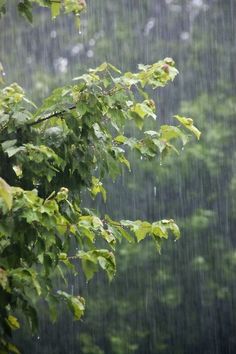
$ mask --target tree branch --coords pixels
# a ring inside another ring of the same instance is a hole
[[[64,110],[60,111],[56,111],[45,116],[41,117],[36,121],[28,124],[28,126],[33,126],[39,124],[52,118],[55,117],[59,116],[67,112],[67,110]],[[108,91],[107,92],[103,92],[103,95],[107,95],[110,96],[114,93],[118,92],[125,89],[123,86],[118,88],[114,87]],[[76,108],[76,105],[72,105],[72,106],[68,108],[68,110],[72,110]]]
[[[27,125],[29,126],[33,126],[41,123],[54,117],[60,116],[61,115],[67,112],[67,110],[64,110],[60,111],[56,111],[40,118],[36,121],[29,124]],[[74,105],[70,107],[69,106],[68,110],[72,110],[76,108],[76,106]]]

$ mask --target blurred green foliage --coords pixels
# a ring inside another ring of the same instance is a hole
[[[107,274],[110,281],[116,273],[115,248],[117,243],[124,239],[132,244],[152,236],[156,247],[160,252],[162,240],[167,239],[171,231],[176,239],[180,236],[179,228],[172,218],[151,222],[138,220],[134,221],[126,220],[115,221],[105,214],[101,219],[91,210],[83,208],[81,201],[82,191],[89,192],[93,200],[100,192],[105,202],[107,194],[102,182],[105,176],[113,180],[122,173],[124,165],[130,172],[130,163],[126,156],[129,149],[136,151],[141,158],[152,160],[158,156],[162,159],[171,152],[179,154],[177,147],[187,143],[190,132],[199,139],[200,131],[195,127],[191,118],[175,116],[178,126],[170,125],[161,125],[158,130],[143,130],[145,122],[149,119],[156,119],[155,104],[146,91],[163,87],[179,73],[172,58],[168,57],[151,65],[140,65],[135,73],[128,72],[122,75],[119,69],[106,62],[82,75],[74,79],[76,84],[56,88],[38,107],[26,97],[24,90],[16,83],[4,87],[0,92],[0,128],[1,132],[0,147],[1,164],[0,173],[0,216],[1,220],[0,237],[0,298],[1,302],[0,335],[0,353],[19,353],[18,349],[9,339],[12,335],[12,331],[19,328],[22,321],[17,318],[24,317],[32,333],[38,329],[38,315],[37,308],[39,300],[46,302],[53,322],[57,319],[57,307],[63,301],[78,321],[84,313],[85,305],[85,298],[60,288],[55,290],[52,281],[53,275],[59,274],[62,282],[70,272],[75,276],[80,275],[81,268],[87,280],[92,279],[100,266]],[[133,123],[139,130],[139,139],[126,134],[126,125]],[[77,265],[80,260],[82,268]]]
[[[6,35],[5,53],[1,53],[7,80],[18,76],[8,69],[13,66],[14,51],[23,52],[19,59],[22,63],[15,69],[23,85],[31,87],[32,96],[46,95],[50,88],[78,74],[86,67],[97,64],[105,59],[120,67],[133,69],[140,62],[154,62],[156,57],[171,55],[176,61],[181,74],[173,86],[154,97],[160,119],[172,115],[178,105],[182,114],[192,116],[203,134],[200,143],[188,146],[177,159],[168,156],[162,164],[139,160],[130,173],[124,171],[116,186],[107,182],[107,204],[91,202],[91,206],[116,218],[146,218],[150,222],[164,216],[174,217],[181,227],[183,236],[176,246],[168,243],[163,247],[161,257],[154,254],[151,245],[144,243],[142,249],[133,245],[121,245],[117,261],[118,273],[109,286],[102,275],[95,276],[94,283],[84,286],[70,279],[74,290],[81,289],[88,299],[87,311],[83,323],[73,325],[62,310],[57,329],[51,327],[44,311],[43,316],[44,322],[39,332],[40,339],[30,340],[20,334],[17,340],[27,353],[96,353],[175,354],[214,354],[234,354],[236,350],[236,320],[235,311],[236,299],[235,276],[236,272],[235,239],[236,214],[235,125],[235,32],[234,15],[236,11],[236,0],[174,1],[131,1],[113,2],[104,0],[99,2],[89,1],[87,12],[82,18],[80,37],[65,18],[48,26],[43,39],[45,46],[39,45],[40,49],[29,46],[27,40],[15,42],[15,49],[10,49],[11,34]],[[40,38],[40,26],[46,26],[48,19],[44,12],[39,12],[37,18],[35,32],[36,38]],[[68,66],[65,72],[58,70],[56,57],[67,58]],[[18,28],[28,39],[32,30],[21,24]],[[50,59],[46,69],[42,64],[45,51]],[[60,336],[66,322],[70,335]],[[143,127],[147,130],[155,130],[155,121]],[[24,62],[26,57],[31,57],[31,65]],[[68,43],[64,51],[58,43]],[[134,153],[130,153],[131,166]]]

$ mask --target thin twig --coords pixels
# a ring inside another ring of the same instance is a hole
[[[67,110],[61,110],[63,111],[58,111],[54,112],[42,117],[43,118],[40,118],[36,121],[29,124],[27,125],[29,126],[33,126],[41,123],[54,117],[60,116],[61,115],[67,112]],[[67,109],[72,110],[76,108],[76,106],[74,105],[70,107]]]
[[[36,121],[28,124],[28,126],[33,126],[39,124],[52,118],[55,117],[59,116],[67,112],[67,110],[64,110],[60,111],[56,111],[45,116],[41,117]],[[110,96],[114,93],[118,92],[125,89],[125,88],[121,86],[121,87],[118,88],[114,87],[108,91],[107,92],[103,92],[104,97],[105,95]],[[68,110],[72,110],[76,108],[76,105],[72,105],[72,106],[68,108]]]

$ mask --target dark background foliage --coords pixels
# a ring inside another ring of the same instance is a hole
[[[160,257],[150,245],[134,246],[121,245],[118,261],[118,273],[111,285],[100,275],[86,286],[70,280],[72,292],[78,289],[89,299],[84,320],[76,324],[62,308],[58,324],[51,326],[42,306],[42,324],[38,335],[32,338],[21,332],[16,335],[19,346],[24,348],[25,353],[142,354],[162,353],[167,354],[232,354],[236,352],[235,283],[236,256],[234,231],[236,219],[235,130],[235,22],[236,0],[174,1],[139,1],[123,0],[118,2],[100,1],[88,1],[88,11],[82,18],[81,33],[75,28],[72,18],[62,17],[51,23],[47,11],[37,10],[34,27],[30,27],[15,12],[0,22],[0,37],[1,59],[5,69],[7,82],[16,81],[31,91],[31,96],[38,101],[57,85],[66,82],[89,67],[93,67],[105,60],[125,70],[133,69],[141,62],[154,62],[158,58],[170,56],[176,60],[180,75],[174,84],[156,97],[159,119],[163,120],[179,110],[193,118],[202,132],[200,143],[187,146],[180,157],[159,163],[139,162],[134,158],[132,173],[124,173],[115,185],[108,183],[108,203],[90,201],[90,205],[101,213],[108,212],[114,217],[145,218],[151,221],[164,217],[175,218],[182,227],[182,238],[178,242],[165,245]]]

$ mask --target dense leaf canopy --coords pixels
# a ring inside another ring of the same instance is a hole
[[[124,238],[131,242],[143,240],[147,236],[152,236],[159,250],[161,240],[167,238],[170,230],[177,239],[180,231],[173,220],[163,220],[151,223],[139,220],[135,221],[122,220],[118,222],[112,220],[106,215],[101,219],[88,209],[81,208],[81,193],[85,188],[94,198],[99,192],[106,200],[106,191],[101,181],[107,174],[113,179],[121,173],[123,166],[130,169],[130,164],[127,158],[127,149],[133,149],[140,155],[147,159],[162,158],[171,151],[178,154],[177,146],[187,144],[189,130],[199,138],[200,134],[190,118],[176,116],[179,126],[163,125],[156,131],[142,131],[146,119],[156,119],[155,104],[145,91],[147,85],[154,89],[167,85],[168,81],[173,80],[177,73],[172,59],[168,58],[151,65],[140,65],[138,72],[121,75],[120,71],[110,64],[104,63],[100,66],[75,79],[75,84],[56,89],[43,103],[39,108],[26,98],[24,91],[15,83],[2,89],[0,97],[1,127],[1,187],[0,191],[1,199],[1,259],[0,264],[1,276],[0,280],[1,288],[2,334],[10,334],[12,329],[19,326],[18,320],[14,316],[15,310],[22,310],[33,330],[37,325],[37,314],[35,308],[38,298],[43,297],[48,303],[53,319],[56,319],[55,307],[60,300],[65,301],[77,320],[84,313],[84,299],[59,290],[54,293],[50,276],[56,272],[63,277],[65,267],[77,275],[79,261],[88,280],[93,276],[99,266],[107,272],[109,280],[115,275],[116,267],[113,252],[117,241]],[[140,138],[126,136],[125,127],[132,120],[140,131]],[[9,343],[2,338],[2,346],[11,349]]]

